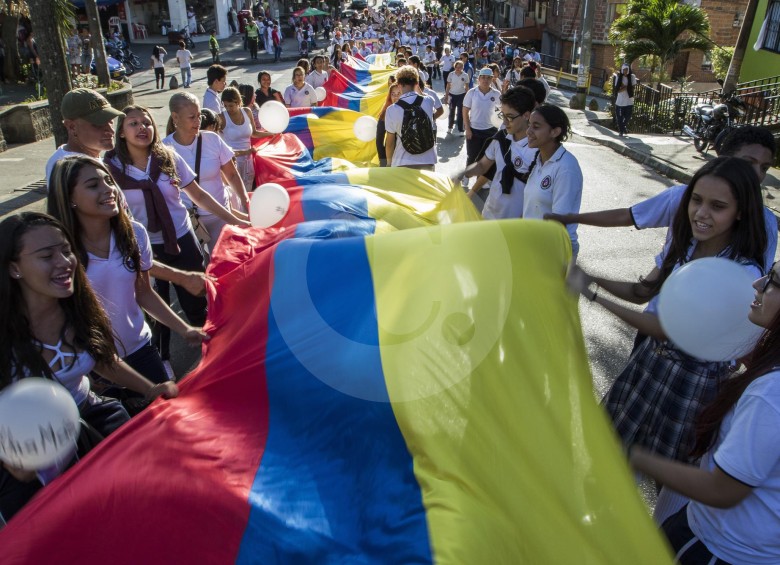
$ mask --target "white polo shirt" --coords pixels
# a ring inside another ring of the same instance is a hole
[[[501,178],[505,163],[504,157],[500,153],[500,144],[493,139],[486,149],[485,156],[496,163],[496,169],[482,213],[485,219],[499,219],[518,218],[522,217],[525,185],[515,177],[510,194],[504,194],[501,185]],[[524,173],[528,171],[538,151],[528,147],[528,141],[525,137],[518,141],[513,140],[510,146],[510,152],[511,164],[518,173]]]
[[[449,94],[454,95],[460,95],[464,94],[468,91],[469,75],[464,70],[459,74],[455,71],[449,74],[447,78],[447,82],[450,86],[449,90]]]
[[[391,166],[420,165],[435,165],[437,161],[435,146],[423,153],[416,155],[410,153],[405,150],[402,143],[400,133],[403,120],[404,109],[397,104],[393,104],[387,108],[385,116],[385,127],[387,133],[396,134],[396,141]],[[433,99],[427,96],[423,96],[422,107],[433,123],[434,104]],[[410,104],[414,103],[418,95],[412,91],[401,96],[400,100]]]
[[[640,202],[630,208],[632,219],[637,229],[665,227],[670,227],[684,195],[688,185],[675,185],[650,198]],[[768,271],[774,261],[778,240],[778,225],[777,218],[768,208],[764,207],[765,228],[767,235],[767,246],[764,257],[764,271]],[[668,231],[666,239],[667,243],[671,240],[671,231]],[[660,266],[660,254],[656,259],[656,263]]]
[[[561,145],[547,162],[542,163],[539,157],[526,185],[524,192],[523,217],[527,219],[542,219],[544,215],[549,213],[562,214],[577,214],[580,210],[583,182],[583,176],[577,159]],[[577,254],[579,248],[577,237],[577,224],[570,224],[566,227],[572,242],[573,253]]]
[[[442,71],[447,72],[452,71],[455,60],[455,56],[444,54],[440,59],[440,67]]]
[[[292,84],[287,87],[284,92],[283,97],[285,104],[291,107],[312,107],[317,105],[318,103],[314,87],[305,81],[304,85],[299,89]]]
[[[319,87],[324,85],[328,78],[328,73],[325,71],[320,72],[315,69],[306,76],[306,82],[315,88]],[[316,93],[315,96],[316,99]]]
[[[492,87],[484,94],[478,87],[474,87],[467,92],[463,104],[464,108],[470,108],[469,115],[470,126],[472,129],[483,130],[489,129],[495,127],[491,120],[491,116],[500,110],[500,99],[501,93],[496,89]]]

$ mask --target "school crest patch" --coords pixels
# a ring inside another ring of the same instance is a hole
[[[515,157],[513,164],[514,168],[517,169],[521,168],[523,162],[522,158],[518,156],[519,157]]]
[[[542,180],[540,185],[542,189],[546,190],[547,189],[551,186],[551,177],[547,174]]]

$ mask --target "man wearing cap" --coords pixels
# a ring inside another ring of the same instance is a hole
[[[114,143],[114,132],[113,119],[124,114],[112,107],[105,97],[93,90],[82,88],[77,88],[66,93],[61,104],[61,111],[68,136],[67,143],[57,148],[46,164],[45,171],[47,187],[52,169],[57,161],[69,155],[80,155],[85,154],[95,158],[100,158],[102,152],[113,149]]]
[[[497,127],[493,125],[493,118],[500,110],[500,92],[492,86],[493,72],[488,66],[478,72],[478,84],[466,93],[463,103],[463,119],[467,143],[467,166],[480,160],[484,155],[488,142],[497,132]],[[485,173],[487,178],[492,179],[495,168]],[[468,186],[469,178],[463,177],[462,184],[464,188]]]
[[[615,118],[620,137],[627,135],[627,126],[632,114],[634,101],[634,88],[637,83],[636,76],[632,73],[629,64],[623,64],[620,71],[615,73],[612,78],[613,103],[615,108]]]

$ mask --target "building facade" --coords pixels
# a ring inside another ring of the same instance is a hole
[[[584,0],[551,0],[542,4],[547,9],[545,30],[542,35],[541,50],[545,64],[571,71],[578,60],[581,42],[580,18]],[[594,77],[594,84],[599,85],[615,70],[615,48],[611,45],[608,34],[611,23],[625,13],[626,3],[621,0],[596,0],[592,34],[591,67]],[[723,46],[734,46],[748,0],[689,0],[689,2],[699,6],[707,12],[710,21],[713,49]],[[715,80],[709,58],[702,52],[687,52],[680,55],[667,69],[673,78],[687,77],[692,81],[711,82]],[[636,73],[641,79],[649,76],[649,68],[642,68],[641,62],[637,61],[632,64]],[[536,0],[525,0],[532,3]],[[760,0],[765,3],[771,0]]]
[[[780,0],[759,0],[755,17],[752,27],[748,45],[741,68],[739,82],[746,82],[774,76],[780,75]]]

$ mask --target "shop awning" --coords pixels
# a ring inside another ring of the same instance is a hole
[[[97,0],[97,7],[103,7],[110,6],[124,2],[124,0]],[[71,2],[75,7],[79,8],[83,8],[85,5],[84,0],[71,0]]]

